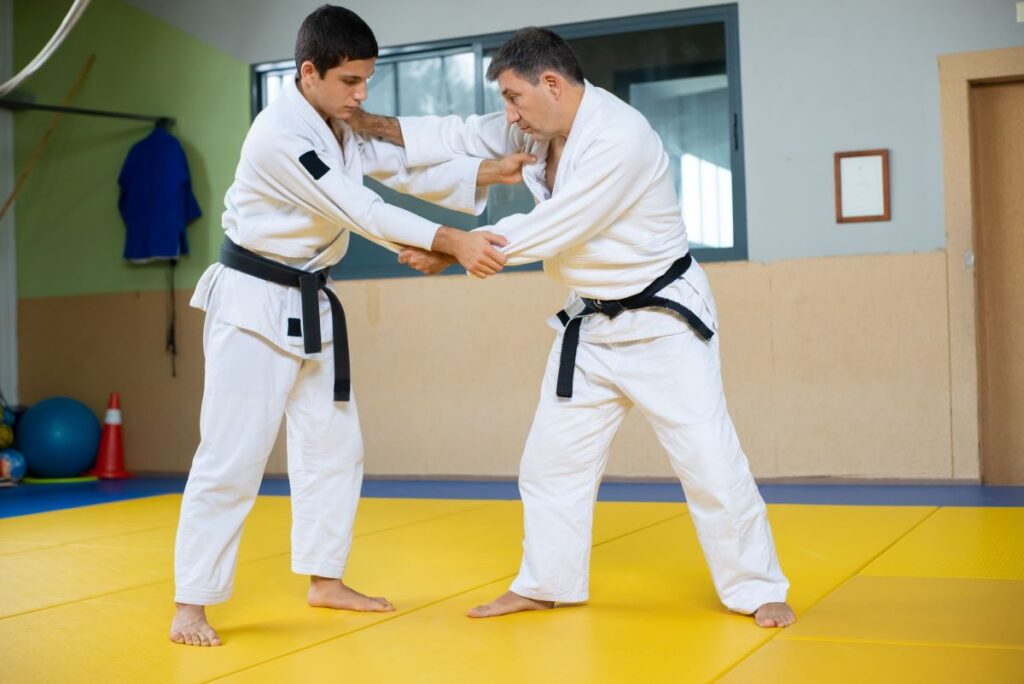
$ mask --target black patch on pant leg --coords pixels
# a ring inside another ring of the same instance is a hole
[[[300,318],[288,318],[288,324],[287,335],[290,337],[302,337],[301,322]]]
[[[318,156],[315,151],[310,150],[299,157],[299,161],[315,180],[318,180],[326,174],[330,169]]]

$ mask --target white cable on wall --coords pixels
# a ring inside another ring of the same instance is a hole
[[[38,70],[52,55],[59,47],[81,17],[91,0],[76,0],[55,33],[37,56],[16,75],[0,86],[0,97],[4,97],[16,88],[26,79]]]

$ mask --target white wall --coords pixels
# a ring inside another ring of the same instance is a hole
[[[752,260],[773,261],[786,258],[871,253],[930,251],[945,247],[937,61],[938,54],[1024,45],[1024,24],[1016,24],[1014,0],[739,0],[741,69],[744,118],[749,249]],[[719,4],[700,0],[595,0],[555,3],[544,0],[522,0],[516,3],[463,0],[410,1],[352,0],[346,3],[373,26],[381,45],[396,45],[509,30],[528,24],[550,25]],[[290,57],[298,23],[319,1],[283,3],[272,0],[128,0],[134,4],[250,63]],[[839,226],[834,219],[832,154],[837,151],[878,147],[891,148],[893,221]]]
[[[12,403],[18,403],[17,306],[14,213],[13,206],[0,223],[0,386],[7,400]],[[12,114],[6,110],[0,109],[0,207],[5,201],[14,185],[13,142],[13,125]],[[0,0],[0,82],[5,81],[13,74],[13,0]]]

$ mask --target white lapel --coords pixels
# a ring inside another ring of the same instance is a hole
[[[581,148],[581,141],[585,137],[585,131],[597,108],[598,102],[598,96],[597,89],[587,81],[584,81],[584,93],[574,119],[556,170],[555,181],[552,191],[552,195],[564,184],[566,175],[571,175],[574,164],[574,158],[579,152]]]
[[[523,181],[534,197],[538,202],[548,199],[551,194],[546,185],[546,174],[547,158],[549,146],[548,142],[539,142],[530,136],[526,151],[535,156],[537,161],[523,166]]]
[[[345,160],[356,158],[358,154],[354,147],[354,140],[350,130],[346,130],[345,143],[353,146],[352,154],[347,147],[343,158],[341,147],[330,126],[316,111],[300,92],[297,84],[294,80],[290,80],[285,84],[284,92],[290,111],[298,118],[306,124],[319,144],[316,151],[330,156],[330,160],[323,160],[330,166],[345,165]]]

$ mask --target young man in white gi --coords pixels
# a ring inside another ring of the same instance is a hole
[[[393,611],[387,599],[364,596],[342,583],[361,483],[363,451],[356,404],[350,393],[345,317],[326,272],[345,255],[351,231],[398,252],[405,245],[452,254],[472,274],[483,277],[499,271],[506,258],[491,245],[505,242],[488,232],[466,233],[432,223],[385,202],[362,184],[364,173],[394,188],[464,212],[481,208],[486,193],[477,187],[494,182],[518,182],[521,158],[496,162],[462,158],[431,167],[406,169],[404,149],[355,134],[343,121],[366,100],[366,82],[373,72],[378,47],[370,29],[358,16],[340,7],[323,6],[304,20],[296,44],[297,79],[255,119],[245,141],[235,179],[227,194],[223,224],[227,236],[219,262],[204,272],[191,303],[207,313],[204,332],[205,384],[201,415],[201,439],[184,494],[175,550],[176,612],[169,635],[173,642],[201,646],[220,645],[219,637],[207,621],[204,606],[226,601],[231,593],[242,524],[252,506],[283,415],[287,415],[288,461],[292,507],[292,571],[310,575],[309,605],[361,611]]]
[[[691,257],[663,142],[640,112],[587,81],[570,47],[554,32],[530,27],[517,33],[496,54],[486,76],[497,81],[507,106],[504,116],[389,119],[360,114],[351,123],[355,129],[405,145],[409,164],[432,164],[464,155],[492,158],[527,151],[538,159],[523,168],[523,179],[539,204],[530,213],[510,216],[486,229],[509,239],[504,251],[512,265],[543,260],[545,273],[573,289],[567,307],[551,322],[560,333],[550,354],[539,404],[521,463],[520,488],[525,514],[524,553],[520,571],[508,592],[468,614],[477,618],[587,600],[593,507],[613,437],[630,407],[637,406],[651,422],[680,480],[720,599],[730,610],[754,616],[758,626],[785,627],[796,619],[786,600],[788,582],[780,569],[765,509],[727,411],[721,379],[716,310],[705,274]],[[427,274],[441,271],[451,259],[411,248],[400,259]]]

